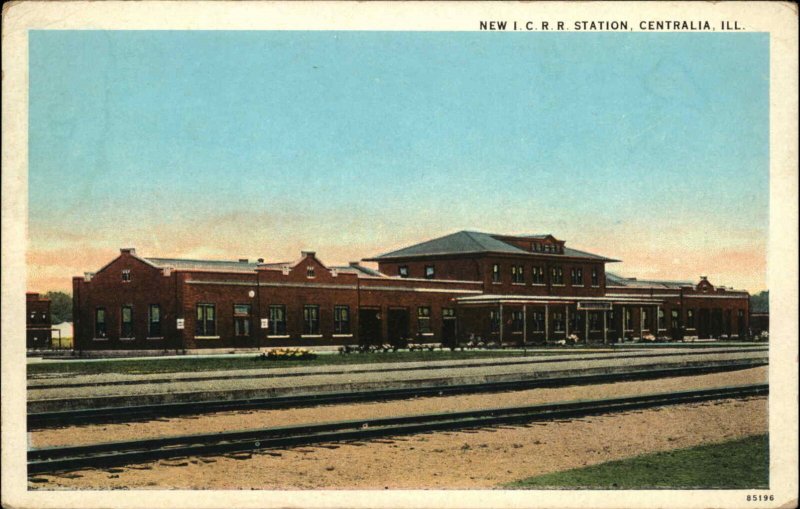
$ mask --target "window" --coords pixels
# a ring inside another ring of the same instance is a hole
[[[153,338],[162,336],[161,319],[160,305],[156,304],[149,305],[148,318],[148,336]]]
[[[563,268],[561,267],[553,267],[551,270],[551,283],[555,285],[564,285]]]
[[[286,309],[285,305],[269,305],[269,335],[278,336],[286,335]]]
[[[631,309],[627,308],[624,311],[624,329],[627,330],[633,330],[633,326],[632,315]]]
[[[334,334],[350,334],[350,320],[349,307],[347,306],[342,305],[334,307]]]
[[[307,278],[314,278],[315,276],[315,270],[314,266],[307,266]]]
[[[319,326],[319,305],[304,305],[303,326],[303,335],[318,335],[320,331]]]
[[[689,309],[687,310],[686,311],[686,328],[689,329],[694,329],[695,327],[695,317],[694,310],[690,309]]]
[[[133,315],[132,317],[133,309],[131,305],[121,306],[121,317],[120,338],[124,338],[129,339],[134,337],[133,330]]]
[[[532,267],[532,272],[533,284],[541,285],[545,284],[544,272],[543,267],[537,266]]]
[[[580,312],[574,312],[570,314],[570,333],[584,333],[584,313]]]
[[[553,312],[553,323],[555,332],[565,332],[565,327],[564,314],[561,312]]]
[[[544,332],[544,313],[539,311],[535,311],[531,313],[532,317],[532,328],[533,332]]]
[[[451,319],[455,318],[455,309],[451,308],[442,308],[442,313],[443,319]]]
[[[130,282],[131,280],[131,274],[129,269],[123,269],[122,272],[121,276],[122,282]]]
[[[592,268],[591,273],[591,284],[594,288],[599,286],[599,272],[597,268]]]
[[[249,337],[251,333],[251,305],[247,304],[234,304],[234,334],[238,337]]]
[[[405,266],[399,266],[398,269],[398,273],[401,278],[407,278],[409,277],[409,273],[408,266],[403,265]]]
[[[664,309],[660,308],[659,308],[657,312],[657,325],[659,330],[662,330],[666,329],[665,313]]]
[[[679,314],[677,310],[671,310],[671,329],[675,329],[679,328]]]
[[[106,312],[105,308],[97,308],[95,315],[95,338],[107,338]]]
[[[524,283],[524,267],[521,265],[513,265],[512,268],[512,283]]]
[[[431,325],[430,321],[431,317],[431,308],[426,306],[421,306],[423,307],[418,307],[418,311],[417,315],[418,319],[418,332],[421,334],[427,334],[431,333]]]
[[[512,333],[522,333],[524,325],[523,311],[511,311],[511,323]]]
[[[435,275],[435,267],[432,265],[426,265],[425,268],[425,278],[428,279],[434,279]]]
[[[583,279],[583,275],[582,268],[571,268],[571,282],[572,286],[584,286]]]
[[[492,276],[491,278],[493,283],[500,283],[501,281],[500,267],[499,264],[493,264],[492,267]]]
[[[602,320],[600,312],[589,312],[589,327],[590,331],[598,331],[602,330]]]
[[[647,309],[642,309],[640,318],[643,330],[644,329],[650,329],[650,317],[649,313]]]
[[[499,333],[500,329],[500,315],[499,311],[490,311],[490,333]]]
[[[211,304],[197,304],[196,324],[195,331],[195,336],[216,336],[216,320],[215,305]]]

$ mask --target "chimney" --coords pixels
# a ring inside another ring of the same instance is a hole
[[[257,259],[258,263],[264,263],[264,258],[259,258]]]
[[[707,276],[703,275],[701,275],[700,278],[701,280],[705,281],[707,280]]]
[[[302,250],[301,253],[303,257],[314,257],[316,253],[315,252],[315,251],[306,250]]]
[[[249,259],[247,258],[239,258],[239,263],[248,263],[249,261]]]
[[[136,255],[136,253],[135,248],[121,248],[120,250],[121,254]]]
[[[355,267],[359,266],[359,261],[350,261],[349,264],[350,267]]]

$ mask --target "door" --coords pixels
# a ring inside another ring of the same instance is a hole
[[[359,343],[362,345],[377,345],[383,343],[381,321],[381,313],[379,308],[359,308]]]
[[[456,321],[455,310],[451,308],[442,308],[442,332],[441,336],[443,345],[447,347],[452,347],[457,344],[456,335]]]
[[[388,341],[393,345],[404,347],[406,346],[409,335],[409,323],[408,310],[405,308],[390,308],[388,311],[387,323],[388,329]]]

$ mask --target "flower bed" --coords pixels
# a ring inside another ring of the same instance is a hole
[[[278,361],[283,360],[307,360],[316,358],[317,354],[312,351],[304,348],[277,348],[269,351],[258,356],[258,359],[263,360],[274,360]]]

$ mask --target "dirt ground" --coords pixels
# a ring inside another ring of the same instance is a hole
[[[687,377],[546,389],[490,394],[481,394],[382,402],[323,406],[308,408],[238,412],[228,412],[134,423],[109,424],[52,429],[31,432],[29,444],[33,447],[68,445],[135,439],[155,436],[203,433],[296,424],[429,413],[498,407],[528,405],[558,401],[615,397],[650,393],[765,382],[767,378],[767,366],[754,369]]]
[[[310,489],[478,489],[495,488],[504,483],[536,475],[630,457],[646,453],[688,447],[764,433],[767,429],[767,398],[730,400],[535,424],[521,427],[502,427],[473,431],[435,433],[357,443],[299,447],[286,450],[202,458],[189,458],[101,470],[88,470],[60,475],[43,475],[28,479],[30,489]]]

